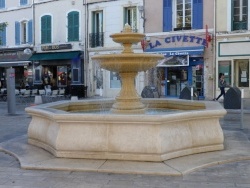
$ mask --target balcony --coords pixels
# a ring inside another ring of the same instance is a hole
[[[89,46],[92,48],[99,47],[103,47],[104,41],[104,33],[102,32],[98,33],[90,33],[89,36]]]
[[[234,21],[233,24],[233,29],[231,30],[247,30],[247,21]]]
[[[177,27],[179,28],[174,28],[174,31],[187,30],[191,30],[193,28],[189,27]]]

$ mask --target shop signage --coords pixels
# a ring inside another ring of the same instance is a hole
[[[152,49],[157,47],[161,47],[164,43],[167,44],[180,42],[183,43],[195,43],[199,45],[207,46],[207,40],[197,36],[195,36],[189,35],[191,36],[183,35],[178,35],[174,36],[166,37],[164,39],[164,42],[157,40],[154,41],[149,43],[149,48]],[[180,54],[183,55],[185,54]]]
[[[41,46],[41,50],[44,51],[57,50],[72,49],[72,45],[70,44],[60,44],[58,45],[51,45]]]
[[[32,55],[30,54],[25,54],[23,50],[21,51],[0,51],[0,61],[21,61],[28,60],[28,58]]]

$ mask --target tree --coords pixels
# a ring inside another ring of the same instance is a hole
[[[7,27],[8,23],[6,22],[2,22],[4,23],[0,23],[0,33],[2,31]],[[2,43],[1,34],[0,37],[0,46]]]

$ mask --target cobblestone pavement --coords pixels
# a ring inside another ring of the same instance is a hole
[[[201,169],[183,176],[158,176],[134,174],[117,174],[88,172],[66,171],[31,170],[20,169],[19,161],[14,157],[4,152],[0,152],[0,188],[231,188],[235,187],[246,188],[250,188],[250,160],[246,161],[242,161],[219,165]],[[32,120],[24,111],[25,105],[17,104],[16,107],[16,115],[8,115],[6,102],[0,102],[0,143],[22,135],[27,134],[28,123]],[[231,131],[236,133],[240,132],[250,140],[250,116],[248,106],[246,106],[246,113],[244,113],[244,130],[240,130],[240,114],[239,110],[229,110],[227,115],[221,120],[221,123],[223,130]]]

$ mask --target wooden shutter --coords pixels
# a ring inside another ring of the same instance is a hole
[[[171,31],[172,31],[172,0],[163,0],[163,30],[164,32]]]
[[[5,8],[5,0],[0,0],[0,8]]]
[[[68,41],[79,41],[79,12],[73,11],[75,12],[70,12],[68,15]]]
[[[41,42],[42,44],[47,43],[51,43],[51,16],[45,15],[47,16],[43,16],[41,19]]]
[[[20,22],[15,22],[15,43],[16,45],[20,45]]]
[[[193,9],[192,13],[193,11],[192,20],[192,28],[195,29],[202,29],[203,27],[203,0],[193,0]]]
[[[28,43],[31,44],[32,44],[33,40],[32,41],[33,37],[33,29],[32,24],[33,26],[33,21],[31,20],[29,20],[28,25]]]

